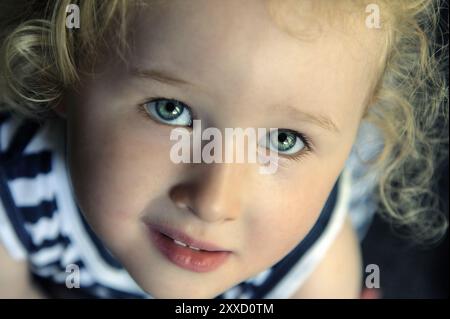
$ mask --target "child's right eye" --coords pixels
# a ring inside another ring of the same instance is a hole
[[[141,106],[146,115],[151,117],[155,120],[164,124],[172,125],[177,126],[187,126],[192,127],[193,120],[192,113],[187,105],[177,100],[173,99],[157,98],[144,103]]]

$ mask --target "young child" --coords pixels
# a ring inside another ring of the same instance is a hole
[[[58,0],[52,1],[15,1],[3,4],[1,61],[0,176],[0,297],[45,297],[37,283],[60,296],[146,298],[356,298],[360,295],[362,272],[359,243],[377,209],[397,225],[408,227],[416,240],[437,240],[446,230],[447,224],[429,187],[441,145],[437,122],[447,118],[445,85],[438,71],[438,59],[433,53],[438,2],[426,0],[372,1],[263,0],[81,1]],[[192,120],[201,120],[204,128],[270,128],[264,148],[278,151],[278,168],[272,175],[258,172],[259,163],[175,163],[170,159],[173,129],[182,127],[192,133]],[[79,26],[68,23],[79,12]]]

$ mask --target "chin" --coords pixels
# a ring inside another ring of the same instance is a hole
[[[228,289],[235,285],[233,282],[218,281],[217,278],[207,280],[194,273],[190,274],[185,271],[169,271],[166,269],[161,269],[162,265],[152,263],[143,261],[143,265],[141,264],[129,263],[130,257],[124,260],[123,265],[134,280],[140,287],[143,290],[154,298],[159,299],[213,299]],[[148,270],[153,268],[153,272]]]

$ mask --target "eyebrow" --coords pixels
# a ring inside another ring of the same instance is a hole
[[[286,112],[300,121],[304,121],[309,122],[329,131],[336,133],[340,133],[340,131],[336,124],[327,116],[322,114],[313,114],[302,111],[290,105],[276,105],[270,110],[277,110]],[[150,69],[144,70],[136,68],[131,68],[131,74],[140,78],[149,79],[168,85],[183,87],[181,86],[189,86],[201,88],[199,85],[196,85],[184,79],[178,77],[166,70]]]
[[[296,118],[300,121],[304,121],[309,122],[318,126],[326,130],[336,133],[340,133],[338,126],[327,116],[323,114],[314,114],[305,112],[298,109],[290,105],[276,105],[272,108],[276,110],[281,110],[288,113],[291,116]]]
[[[186,80],[179,78],[173,74],[168,71],[164,70],[152,69],[144,70],[136,68],[131,68],[131,74],[138,77],[146,79],[151,79],[168,85],[183,86],[196,86],[193,84]]]

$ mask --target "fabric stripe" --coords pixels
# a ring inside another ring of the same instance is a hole
[[[7,179],[11,180],[19,178],[33,178],[40,174],[48,174],[51,170],[51,152],[47,150],[37,153],[25,155],[21,157],[16,159],[13,163],[5,163],[5,171]]]
[[[61,256],[63,253],[65,246],[64,244],[59,244],[51,247],[45,248],[38,251],[30,255],[30,262],[35,265],[38,266],[42,266],[47,265],[51,262],[54,262],[59,264],[59,260]]]
[[[36,206],[27,206],[17,207],[23,217],[24,223],[36,223],[39,219],[44,218],[52,218],[57,208],[55,199],[50,200],[45,200],[40,203]]]
[[[0,199],[2,202],[5,209],[7,215],[15,231],[17,236],[24,247],[28,251],[32,245],[32,241],[29,235],[26,231],[24,226],[24,222],[20,212],[15,205],[10,192],[2,166],[0,164]]]
[[[25,121],[17,130],[12,139],[7,150],[2,154],[3,161],[11,161],[15,159],[15,157],[20,156],[26,146],[37,132],[41,126],[39,123],[35,122]]]
[[[40,174],[33,178],[19,178],[12,180],[8,182],[12,196],[16,206],[36,206],[44,200],[51,200],[55,195],[56,191],[55,189],[57,186],[52,183],[52,179],[51,175],[47,174]]]
[[[62,245],[65,249],[70,243],[70,239],[67,237],[61,234],[58,235],[58,236],[52,239],[46,239],[41,243],[38,245],[33,244],[31,248],[30,249],[30,253],[34,253],[44,249],[50,248],[58,245]]]
[[[34,224],[30,223],[25,224],[25,227],[28,233],[30,233],[34,245],[40,245],[44,240],[53,239],[57,237],[60,232],[60,223],[59,218],[56,217],[52,218],[43,217]]]

